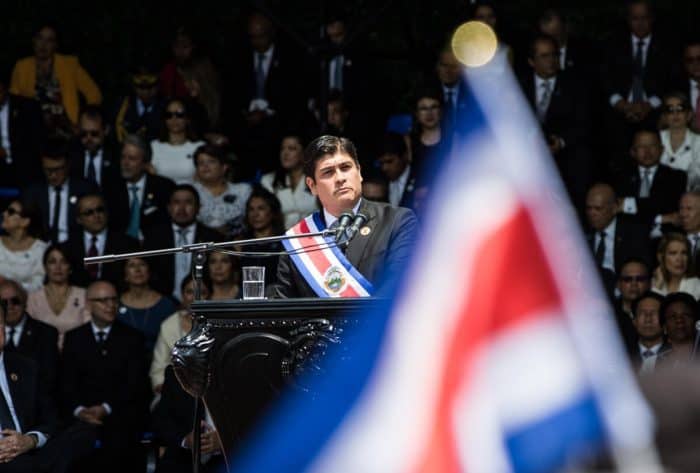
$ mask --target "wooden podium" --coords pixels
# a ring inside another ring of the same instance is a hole
[[[323,374],[319,362],[331,345],[342,345],[345,332],[359,324],[363,316],[379,302],[377,298],[354,298],[332,299],[305,298],[291,299],[212,301],[197,301],[191,306],[197,320],[192,332],[178,341],[173,352],[173,363],[178,380],[191,395],[202,398],[212,416],[226,453],[234,450],[268,405],[285,388],[303,390],[312,396],[307,387],[299,385],[296,380],[301,373]]]

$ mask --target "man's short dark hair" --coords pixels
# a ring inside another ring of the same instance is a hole
[[[698,321],[699,315],[698,301],[691,295],[684,292],[675,292],[667,295],[662,302],[659,312],[659,317],[660,325],[665,325],[666,319],[666,312],[672,304],[679,302],[685,305],[690,311],[694,322]],[[695,328],[693,325],[693,329],[695,332]]]
[[[140,149],[143,155],[143,161],[147,163],[151,162],[152,158],[152,149],[150,143],[140,135],[136,134],[128,134],[124,139],[122,146],[129,144],[136,147]]]
[[[183,191],[190,192],[194,197],[196,205],[199,209],[200,205],[200,197],[198,192],[195,187],[189,184],[177,184],[173,189],[169,196],[169,203],[173,197],[176,192]]]
[[[618,281],[620,279],[623,268],[629,264],[638,264],[644,267],[648,275],[650,274],[650,266],[646,260],[640,257],[630,257],[625,259],[619,267],[616,272]]]
[[[40,157],[44,158],[55,159],[53,160],[62,159],[69,160],[68,143],[66,140],[57,138],[46,139],[41,148]]]
[[[642,294],[636,299],[632,302],[631,306],[632,314],[636,319],[637,313],[637,308],[640,302],[645,299],[653,299],[659,302],[660,306],[663,306],[664,301],[664,297],[658,293],[650,290],[648,290]],[[659,311],[659,320],[661,320],[661,308]]]
[[[99,120],[104,128],[106,125],[104,114],[100,106],[92,104],[91,105],[87,105],[82,108],[80,115],[80,120],[84,117],[93,120]]]
[[[400,157],[404,157],[407,153],[407,149],[406,142],[403,136],[397,133],[386,133],[383,138],[381,145],[379,156],[389,154],[396,155]]]
[[[315,171],[317,163],[324,157],[330,155],[334,155],[338,153],[348,154],[359,168],[359,161],[355,146],[349,139],[342,137],[338,137],[330,135],[323,135],[313,140],[305,149],[303,167],[305,175],[309,177],[315,181]]]

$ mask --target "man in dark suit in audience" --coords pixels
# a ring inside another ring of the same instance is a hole
[[[388,182],[388,201],[394,206],[398,206],[412,208],[414,192],[416,188],[416,171],[415,166],[412,166],[409,160],[408,151],[404,137],[398,134],[391,133],[384,136],[380,155],[378,159],[381,171]]]
[[[0,471],[28,473],[64,470],[52,470],[60,450],[55,449],[50,439],[56,431],[57,422],[56,409],[43,381],[37,361],[31,359],[10,351],[3,350],[5,342],[5,321],[6,313],[15,302],[2,296],[0,302],[0,400],[0,424],[3,430],[0,440]]]
[[[23,200],[37,203],[41,210],[44,227],[49,230],[49,240],[54,243],[61,243],[79,232],[77,220],[77,201],[83,195],[97,191],[97,186],[77,177],[69,177],[70,162],[66,143],[61,140],[51,140],[46,143],[41,153],[41,164],[45,178],[45,180],[34,183],[24,190],[22,196]]]
[[[47,393],[54,397],[57,393],[57,378],[59,357],[57,344],[58,334],[56,328],[33,318],[26,312],[27,292],[16,281],[7,279],[0,284],[0,298],[7,302],[5,322],[5,352],[15,352],[33,360],[37,363]]]
[[[9,93],[7,78],[4,74],[0,77],[0,186],[23,188],[41,177],[41,172],[39,156],[41,143],[45,140],[45,127],[39,106],[37,101]]]
[[[83,258],[88,257],[139,251],[139,242],[128,236],[118,232],[112,231],[108,228],[108,214],[103,197],[98,194],[87,194],[78,200],[78,215],[77,219],[81,230],[78,235],[64,245],[71,262],[72,273],[71,280],[75,285],[86,286],[97,279],[105,279],[116,285],[122,282],[124,278],[123,268],[124,262],[103,263],[95,265],[84,265]]]
[[[591,187],[586,197],[586,218],[590,230],[587,237],[597,265],[616,273],[624,262],[633,257],[640,258],[647,258],[650,253],[649,244],[648,227],[636,222],[628,216],[618,213],[617,199],[613,188],[608,184],[598,183]]]
[[[114,152],[107,139],[107,125],[102,112],[98,106],[91,105],[85,107],[80,114],[79,125],[79,143],[71,152],[71,175],[85,180],[102,189],[105,183],[119,176],[118,163]]]
[[[682,229],[686,234],[690,244],[690,251],[689,260],[691,263],[691,268],[696,274],[700,266],[700,191],[691,191],[686,193],[681,197],[679,205],[679,222]]]
[[[641,130],[635,133],[630,153],[633,159],[633,163],[617,175],[615,188],[617,195],[623,199],[621,207],[623,212],[634,216],[635,220],[651,227],[660,227],[666,224],[675,224],[677,220],[676,212],[680,198],[686,188],[687,176],[685,172],[671,168],[659,162],[663,150],[658,132],[651,130]]]
[[[688,98],[692,111],[693,115],[690,122],[690,127],[696,132],[700,131],[700,38],[694,38],[685,42],[682,59],[683,63],[683,69],[668,91],[674,91],[683,92]]]
[[[538,22],[539,33],[550,36],[557,42],[558,57],[560,70],[569,73],[573,73],[580,77],[591,77],[593,60],[592,55],[591,46],[582,40],[571,36],[569,30],[569,26],[562,12],[553,8],[549,8],[540,15]]]
[[[199,195],[193,186],[185,184],[176,185],[169,199],[168,209],[169,219],[168,223],[156,225],[145,230],[144,239],[144,249],[149,250],[175,247],[194,243],[214,241],[220,240],[221,236],[218,232],[196,221],[200,205]],[[161,293],[168,295],[172,294],[180,300],[180,281],[190,273],[192,253],[180,253],[175,255],[165,255],[153,258],[152,267],[158,268],[158,274],[163,276],[153,283]]]
[[[192,471],[193,420],[194,416],[194,399],[184,390],[175,377],[173,369],[171,365],[166,368],[163,386],[161,393],[161,399],[153,415],[154,430],[158,438],[164,443],[165,451],[159,462],[159,473],[186,473]],[[206,472],[215,471],[223,465],[223,458],[218,436],[212,421],[207,414],[202,422],[201,441],[202,467],[200,471]]]
[[[469,105],[470,93],[466,81],[463,76],[464,69],[461,63],[457,59],[451,49],[443,49],[439,53],[435,68],[436,73],[437,85],[433,81],[429,81],[429,87],[435,85],[442,92],[443,104],[442,125],[447,136],[451,136],[454,132],[459,130],[459,117],[464,115],[464,112]]]
[[[630,354],[633,364],[638,367],[640,374],[646,374],[654,371],[657,363],[670,353],[671,347],[665,339],[661,312],[664,297],[654,291],[646,291],[632,305],[634,316],[632,321],[637,335],[637,341],[634,345]]]
[[[640,296],[650,289],[651,278],[648,264],[642,258],[634,257],[623,262],[619,270],[616,286],[620,296],[614,300],[613,306],[615,310],[616,320],[620,334],[629,352],[634,352],[637,342],[638,335],[633,322],[634,317],[633,304]]]
[[[148,173],[147,167],[152,157],[152,151],[149,143],[138,135],[125,135],[122,149],[120,162],[121,176],[104,185],[104,191],[109,211],[111,229],[118,232],[124,232],[133,238],[142,240],[144,229],[159,224],[168,222],[167,206],[169,197],[175,184],[172,180],[161,176]]]
[[[559,63],[558,48],[554,38],[540,34],[530,44],[528,63],[533,70],[521,78],[521,85],[540,123],[543,134],[569,193],[577,209],[581,210],[584,205],[586,192],[592,180],[593,168],[589,146],[591,117],[588,105],[589,100],[588,91],[574,75],[559,73]]]
[[[92,321],[66,333],[63,350],[62,383],[62,396],[64,412],[67,417],[77,419],[85,434],[90,434],[101,441],[101,446],[95,453],[95,468],[88,471],[111,472],[138,471],[143,468],[139,446],[140,434],[147,416],[148,386],[143,348],[144,340],[140,332],[116,320],[118,304],[117,292],[111,283],[104,281],[95,281],[88,287],[86,295],[86,307],[92,315]]]
[[[625,147],[635,129],[655,127],[658,116],[658,110],[662,104],[661,97],[667,87],[668,79],[673,76],[673,61],[676,53],[675,48],[665,42],[659,33],[653,30],[654,18],[651,6],[648,0],[632,0],[627,3],[626,10],[628,30],[624,34],[610,42],[607,48],[608,54],[602,74],[609,106],[608,121],[609,138],[613,153],[618,153]],[[615,168],[621,163],[615,163]],[[619,158],[619,154],[612,157]]]

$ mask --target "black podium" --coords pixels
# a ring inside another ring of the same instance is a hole
[[[183,386],[190,394],[203,399],[211,414],[226,452],[232,451],[267,407],[285,388],[303,390],[312,400],[313,392],[296,382],[300,374],[307,373],[323,376],[319,363],[329,347],[336,345],[341,349],[345,332],[361,323],[362,317],[380,301],[374,298],[312,299],[291,299],[216,301],[200,301],[193,304],[192,309],[198,321],[191,332],[177,343],[173,352],[173,364],[178,378]]]

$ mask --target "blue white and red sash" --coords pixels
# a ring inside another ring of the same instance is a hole
[[[319,297],[369,297],[373,291],[373,286],[350,262],[336,244],[332,237],[315,236],[295,238],[283,241],[283,245],[287,251],[292,253],[290,257],[304,279]],[[323,231],[326,227],[319,212],[315,212],[302,220],[286,232],[287,235],[298,235]]]

